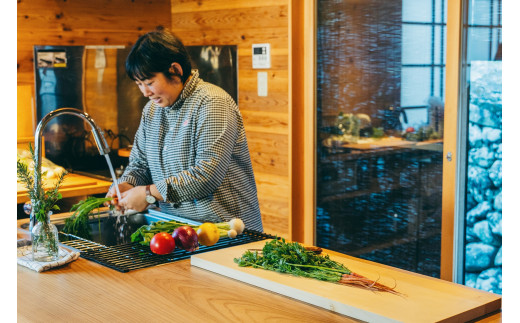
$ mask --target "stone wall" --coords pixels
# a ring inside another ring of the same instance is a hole
[[[470,82],[470,96],[468,142],[467,196],[466,205],[465,285],[491,292],[501,294],[502,290],[502,66],[501,62],[479,61],[472,61],[471,65]]]

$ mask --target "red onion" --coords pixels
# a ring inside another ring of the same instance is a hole
[[[176,246],[187,251],[194,251],[198,249],[198,238],[197,234],[193,228],[189,226],[182,226],[175,229],[172,235],[175,241]]]

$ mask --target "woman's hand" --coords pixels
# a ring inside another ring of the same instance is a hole
[[[114,199],[110,201],[103,204],[106,206],[114,205],[116,209],[122,212],[124,212],[124,210],[119,203],[117,193],[115,186],[112,186],[108,192],[107,191],[106,197],[111,197]],[[122,193],[129,190],[135,187],[127,182],[123,182],[119,184],[118,185],[119,191]]]
[[[149,205],[146,201],[146,190],[145,186],[136,186],[121,193],[121,201],[119,201],[119,206],[125,209],[131,209],[140,212],[144,211]]]

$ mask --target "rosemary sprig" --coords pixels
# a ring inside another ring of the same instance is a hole
[[[29,143],[29,150],[35,167],[32,175],[28,165],[19,159],[17,159],[17,175],[20,180],[24,184],[28,191],[29,198],[30,198],[36,219],[40,222],[46,222],[49,216],[50,211],[61,210],[56,203],[63,197],[59,191],[59,188],[63,182],[67,171],[62,172],[55,183],[53,188],[47,191],[44,190],[42,180],[43,176],[48,172],[41,172],[41,169],[36,170],[36,159],[33,147]],[[35,176],[40,179],[37,186],[35,184]]]

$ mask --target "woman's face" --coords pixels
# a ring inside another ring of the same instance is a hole
[[[136,83],[143,95],[153,101],[157,105],[161,107],[167,107],[172,105],[176,101],[180,94],[183,88],[182,81],[176,77],[172,80],[167,78],[163,73],[157,73],[152,77],[148,79],[144,80],[136,80]]]

